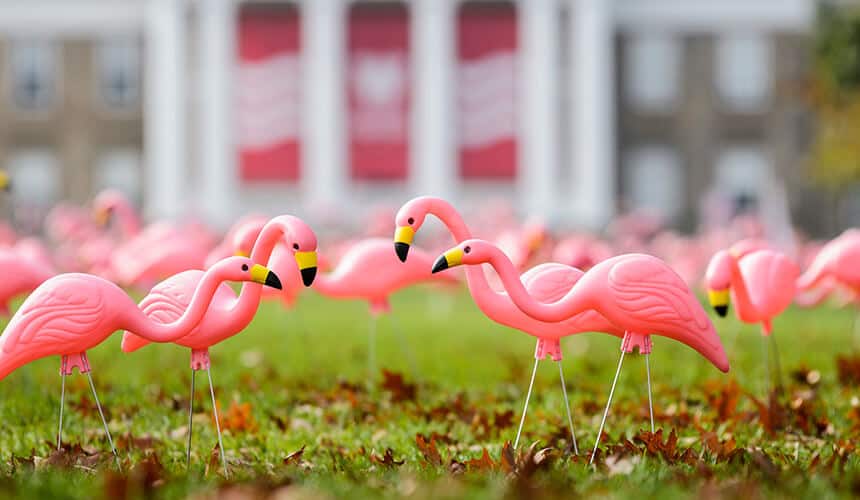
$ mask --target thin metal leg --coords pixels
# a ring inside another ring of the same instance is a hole
[[[221,457],[222,465],[225,477],[229,476],[228,475],[226,461],[223,444],[222,437],[214,392],[214,389],[212,381],[211,372],[209,368],[207,368],[207,372],[212,403],[213,412],[215,419],[217,433],[218,437],[219,449]]]
[[[651,430],[652,435],[655,431],[654,415],[652,399],[651,374],[650,369],[650,354],[645,354],[645,359],[647,380],[648,398]]]
[[[772,390],[772,382],[773,378],[770,366],[770,357],[768,345],[767,343],[768,341],[766,337],[762,335],[762,350],[765,370],[766,372],[766,380],[765,378],[766,387],[765,389],[769,399],[769,395]]]
[[[578,455],[578,446],[574,428],[570,406],[567,393],[562,364],[561,360],[557,361],[559,371],[562,391],[564,398],[565,408],[567,413],[569,428],[571,435],[574,453],[576,455]]]
[[[63,420],[64,403],[65,387],[66,376],[63,371],[61,374],[62,383],[61,381],[61,394],[59,416],[59,422],[57,440],[57,450],[61,449],[62,438]]]
[[[413,377],[416,378],[419,376],[419,372],[417,362],[413,351],[404,330],[396,316],[392,312],[387,315],[390,317],[400,342],[401,348],[410,365]]]
[[[770,336],[770,342],[773,352],[773,363],[774,367],[775,375],[776,386],[777,392],[781,394],[783,390],[782,375],[781,366],[778,347],[775,338],[775,336],[772,332]]]
[[[368,359],[369,373],[369,381],[372,383],[376,375],[376,339],[377,319],[376,315],[372,315],[369,327]]]
[[[532,392],[537,368],[540,360],[536,358],[527,394],[521,419],[515,440],[514,446],[514,450],[518,449],[518,444],[521,434],[526,416],[527,410],[529,404],[530,396]]]
[[[195,379],[196,371],[192,367],[191,372],[191,386],[189,410],[188,427],[188,434],[186,456],[186,469],[190,468],[190,460],[192,437],[194,397],[195,391]]]
[[[101,407],[93,381],[90,371],[86,373],[91,387],[96,405],[103,423],[107,438],[109,442],[112,451],[115,457],[116,462],[118,469],[120,466],[117,450],[114,446],[107,422]]]
[[[607,403],[599,429],[593,451],[589,461],[589,465],[593,463],[600,440],[608,414],[622,365],[625,354],[625,351],[621,351],[621,354],[609,395]]]

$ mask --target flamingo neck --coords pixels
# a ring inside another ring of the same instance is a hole
[[[138,216],[128,201],[124,200],[116,203],[113,210],[121,230],[127,239],[136,235],[140,232],[141,223]]]
[[[458,243],[473,237],[471,232],[460,214],[451,204],[444,200],[436,198],[428,198],[426,208],[429,213],[438,217],[452,234]]]
[[[196,288],[188,307],[182,315],[173,322],[164,324],[152,321],[136,306],[126,310],[127,315],[125,319],[127,324],[125,329],[152,342],[172,342],[190,333],[201,321],[213,298],[218,287],[223,280],[215,270],[210,270],[205,273]]]
[[[286,235],[292,233],[291,225],[298,219],[288,215],[282,215],[272,219],[264,225],[253,246],[250,257],[253,262],[267,265],[275,247],[278,243],[284,240]],[[252,282],[245,282],[242,286],[239,295],[228,308],[233,330],[238,331],[242,330],[250,323],[257,311],[261,300],[263,285]]]
[[[492,318],[502,313],[501,309],[510,304],[510,300],[505,293],[501,293],[493,290],[480,266],[466,266],[465,272],[467,284],[471,295],[480,309],[488,316]],[[447,201],[437,198],[428,198],[426,208],[429,213],[437,216],[451,233],[457,243],[464,241],[473,237],[471,232],[459,212]]]
[[[739,261],[737,257],[732,256],[729,260],[730,264],[731,278],[731,289],[733,294],[738,316],[742,318],[754,318],[758,315],[756,309],[751,300],[748,289],[740,268]]]
[[[489,263],[498,273],[509,296],[516,306],[529,316],[540,321],[553,323],[563,321],[587,309],[587,305],[581,299],[575,285],[567,294],[558,301],[551,303],[542,303],[532,298],[527,291],[521,281],[517,270],[509,258],[499,249],[491,246]]]

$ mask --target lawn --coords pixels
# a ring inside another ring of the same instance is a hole
[[[185,464],[190,368],[186,349],[157,344],[130,355],[120,353],[118,335],[89,353],[95,382],[122,460],[122,472],[116,471],[85,377],[76,374],[68,379],[63,452],[54,452],[60,387],[58,358],[45,359],[18,370],[0,384],[0,497],[171,497],[223,495],[247,498],[284,494],[290,497],[473,497],[598,495],[603,497],[756,496],[835,498],[860,495],[860,463],[854,444],[860,432],[860,358],[853,358],[852,310],[791,310],[775,321],[786,388],[782,397],[769,398],[762,360],[762,340],[755,326],[740,325],[734,318],[714,319],[732,363],[731,374],[723,375],[690,348],[656,336],[651,360],[658,434],[649,434],[644,360],[639,356],[626,357],[596,468],[587,465],[618,358],[619,339],[594,332],[563,341],[565,373],[581,455],[571,456],[557,366],[550,360],[541,362],[519,452],[504,444],[514,439],[533,362],[534,339],[486,320],[465,290],[414,289],[393,296],[394,315],[378,321],[375,378],[369,381],[368,348],[370,318],[363,302],[333,302],[309,293],[289,312],[276,303],[264,303],[249,329],[212,350],[212,370],[230,467],[230,477],[221,476],[205,372],[197,375],[191,470]]]

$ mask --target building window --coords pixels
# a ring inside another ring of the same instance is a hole
[[[58,60],[57,51],[51,42],[44,40],[21,40],[12,42],[9,53],[11,86],[11,98],[15,107],[25,111],[37,111],[46,110],[55,103],[57,91]]]
[[[682,47],[675,38],[657,34],[640,34],[631,37],[625,47],[624,63],[627,75],[623,84],[627,99],[636,110],[651,111],[670,111],[678,101],[682,52]]]
[[[667,146],[652,145],[635,148],[626,155],[623,179],[625,195],[631,209],[645,211],[670,220],[679,215],[683,208],[685,191],[682,165],[679,155],[675,149]]]
[[[755,146],[736,146],[727,148],[721,153],[718,159],[715,175],[715,188],[721,202],[726,205],[731,215],[758,211],[762,196],[771,181],[772,175],[770,162],[762,148]]]
[[[470,1],[460,4],[457,22],[457,53],[458,57],[457,80],[458,91],[457,100],[460,176],[469,180],[513,180],[517,172],[517,127],[516,108],[518,31],[516,5],[511,2],[486,2]]]
[[[97,45],[96,52],[98,72],[98,93],[101,101],[107,107],[113,109],[128,109],[137,106],[141,97],[141,83],[140,79],[141,67],[140,45],[135,38],[114,38],[102,41]]]
[[[28,207],[49,207],[59,200],[61,192],[61,173],[56,155],[48,149],[27,149],[13,152],[10,156],[8,164],[9,174],[14,183],[14,196],[17,204]]]
[[[403,180],[408,176],[409,88],[409,12],[406,4],[397,2],[364,2],[353,4],[349,11],[347,46],[348,59],[347,70],[347,94],[349,125],[349,152],[351,178],[359,180]]]
[[[764,36],[759,34],[749,34],[747,35],[733,35],[721,37],[717,44],[717,60],[716,82],[718,93],[725,104],[732,110],[747,112],[761,111],[767,104],[771,94],[773,69],[770,41]]]
[[[95,182],[96,189],[100,191],[109,188],[117,189],[122,192],[131,200],[136,203],[140,203],[141,187],[141,153],[136,149],[132,148],[111,149],[102,153],[98,159]]]

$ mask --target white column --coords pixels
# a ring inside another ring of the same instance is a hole
[[[303,131],[301,175],[306,199],[318,208],[342,205],[347,178],[345,139],[345,83],[343,79],[345,62],[345,35],[346,29],[345,14],[346,4],[341,0],[306,0],[302,5],[302,59],[304,105],[302,117]]]
[[[571,114],[572,120],[571,184],[568,197],[571,201],[572,215],[576,224],[598,228],[607,222],[614,214],[616,187],[615,157],[614,80],[613,22],[611,14],[611,2],[604,0],[573,0],[571,35],[572,75],[573,94]]]
[[[155,218],[172,218],[178,216],[184,208],[183,204],[186,172],[186,103],[184,87],[187,74],[185,55],[186,51],[184,3],[171,0],[150,0],[147,9],[145,49],[146,53],[146,97],[144,114],[145,162],[144,188],[145,210],[147,216]]]
[[[238,195],[237,155],[232,127],[234,102],[232,82],[235,64],[235,47],[236,7],[233,0],[208,0],[198,8],[199,22],[199,72],[198,76],[199,92],[197,108],[198,114],[198,168],[199,204],[207,221],[219,227],[227,226],[235,214]]]
[[[557,211],[555,174],[558,170],[558,142],[559,124],[558,105],[559,17],[559,6],[556,0],[524,0],[518,3],[518,20],[520,48],[517,60],[519,68],[519,83],[518,96],[520,117],[518,182],[519,186],[520,206],[529,214],[550,217]]]
[[[455,195],[457,175],[456,166],[455,119],[455,51],[456,33],[454,27],[456,4],[455,0],[415,0],[411,5],[411,29],[413,80],[410,161],[410,180],[412,192],[449,198]]]

